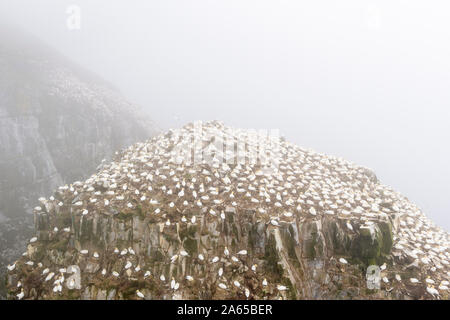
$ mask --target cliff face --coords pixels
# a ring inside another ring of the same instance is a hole
[[[209,122],[199,129],[192,124],[131,146],[85,181],[60,187],[50,199],[41,199],[41,205],[35,209],[36,235],[29,241],[25,255],[9,266],[7,281],[9,298],[14,299],[343,299],[447,299],[450,274],[449,234],[432,224],[421,211],[404,197],[380,183],[371,171],[341,159],[303,149],[284,141],[278,141],[243,130],[234,130],[216,122]],[[259,162],[262,154],[269,162]]]
[[[31,222],[30,215],[39,197],[50,195],[53,190],[67,181],[84,178],[90,173],[94,171],[104,158],[110,158],[114,152],[122,147],[151,136],[155,131],[155,126],[135,107],[123,99],[117,91],[104,81],[87,72],[32,38],[8,27],[1,25],[0,32],[0,219],[0,266],[3,271],[6,260],[17,259],[17,252],[12,244],[20,243],[23,235],[30,236],[26,226]],[[7,226],[25,226],[13,233]]]

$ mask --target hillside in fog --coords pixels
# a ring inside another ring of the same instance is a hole
[[[38,198],[49,195],[52,190],[66,181],[81,179],[93,172],[103,159],[111,157],[115,151],[136,141],[150,137],[157,131],[152,121],[135,106],[126,101],[117,90],[104,80],[74,64],[54,50],[34,38],[8,26],[1,25],[0,30],[0,219],[0,267],[2,271],[7,260],[17,256],[22,237],[28,236],[32,209],[37,203]]]

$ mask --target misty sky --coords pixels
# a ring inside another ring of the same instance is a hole
[[[423,208],[429,217],[449,231],[450,225],[449,107],[450,97],[450,6],[447,1],[363,1],[330,1],[162,0],[158,1],[128,0],[72,0],[1,0],[0,5],[0,19],[9,21],[38,36],[70,58],[116,85],[128,99],[142,106],[162,128],[177,127],[190,121],[218,119],[229,125],[258,129],[279,129],[290,141],[317,151],[340,156],[373,169],[384,184],[392,186]],[[81,30],[68,30],[66,8],[73,4],[81,8]]]

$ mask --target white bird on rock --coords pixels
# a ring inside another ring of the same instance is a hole
[[[24,295],[24,293],[23,288],[20,293],[16,295],[18,299],[19,300],[23,299]]]

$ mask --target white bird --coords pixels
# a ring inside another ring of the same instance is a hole
[[[433,287],[427,287],[427,292],[433,296],[438,296],[439,294],[438,290],[437,290]]]
[[[188,256],[188,254],[185,250],[181,250],[180,252],[181,256]]]
[[[161,281],[165,281],[166,280],[164,275],[161,275],[160,278]]]
[[[343,264],[347,264],[348,263],[346,259],[342,258],[341,259],[340,257],[339,262]]]
[[[280,291],[284,291],[287,290],[287,287],[283,285],[277,285],[277,289]]]
[[[34,238],[31,238],[29,242],[32,243],[33,243],[37,241],[37,237],[32,237]]]
[[[222,289],[226,290],[227,288],[228,287],[224,284],[223,283],[219,283],[219,285],[218,286]]]
[[[199,254],[198,257],[202,262],[204,260],[204,256],[201,254]]]
[[[223,268],[221,267],[218,272],[219,277],[221,277],[223,274]]]
[[[145,297],[143,293],[138,290],[136,290],[136,293],[138,297],[143,298]]]
[[[233,283],[236,287],[240,287],[240,283],[238,281],[234,281]]]
[[[216,256],[211,260],[213,264],[214,263],[215,263],[219,261],[219,257],[217,256]]]
[[[237,254],[242,255],[247,255],[247,250],[242,250],[237,253]]]
[[[60,292],[62,291],[62,287],[61,284],[56,285],[53,289],[53,292],[57,293],[55,292]]]
[[[250,292],[248,288],[245,288],[245,296],[248,298],[250,294]]]
[[[51,280],[55,274],[52,272],[49,274],[48,275],[45,279],[46,282]]]
[[[88,250],[84,249],[85,250],[81,250],[80,253],[84,255],[88,254]]]
[[[262,285],[265,286],[269,285],[268,284],[267,280],[266,279],[265,277],[263,281],[262,280]]]
[[[22,289],[21,291],[18,295],[17,293],[17,297],[20,301],[24,296],[24,293]]]
[[[8,265],[7,268],[9,271],[13,271],[15,269],[16,265],[14,264],[12,265]]]
[[[186,279],[189,281],[193,281],[194,279],[192,276],[188,275],[187,274]]]
[[[224,252],[225,256],[228,256],[229,255],[229,251],[227,247],[225,247]]]
[[[118,277],[119,277],[119,273],[115,271],[112,272],[113,276]]]
[[[413,283],[417,283],[420,281],[418,279],[414,278],[410,278],[410,282]]]
[[[132,263],[128,261],[127,262],[125,266],[125,269],[129,269],[132,265]]]
[[[146,271],[144,274],[144,278],[146,278],[150,276],[151,274],[151,272],[150,271]]]

